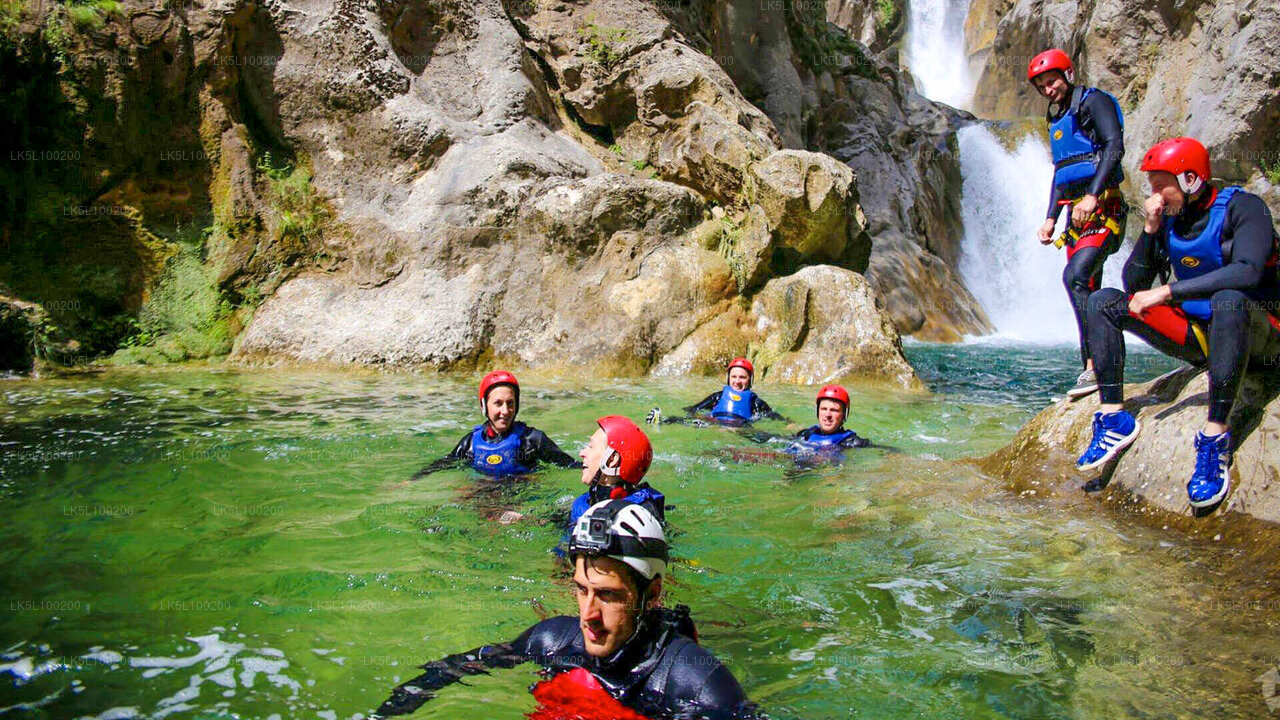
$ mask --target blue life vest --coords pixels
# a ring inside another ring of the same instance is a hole
[[[595,503],[608,498],[608,494],[601,492],[593,502],[591,490],[576,497],[571,507],[570,521],[566,529],[561,542],[553,551],[560,557],[567,557],[567,549],[573,530],[581,516]],[[662,493],[646,484],[623,498],[627,502],[644,505],[661,523],[665,523],[665,497]]]
[[[736,390],[726,384],[721,392],[719,400],[711,413],[712,417],[718,419],[732,419],[751,420],[753,416],[752,407],[754,403],[755,393],[749,389],[743,390]]]
[[[1082,129],[1078,121],[1078,111],[1085,99],[1094,92],[1101,92],[1113,102],[1122,131],[1124,125],[1123,114],[1117,100],[1110,94],[1094,88],[1080,88],[1078,92],[1073,91],[1073,99],[1067,111],[1055,122],[1051,122],[1049,127],[1050,145],[1055,168],[1053,185],[1061,187],[1093,178],[1096,173],[1098,164],[1098,153],[1102,150]]]
[[[621,499],[634,504],[644,504],[655,516],[661,522],[665,522],[665,496],[655,488],[646,486],[637,489]],[[578,520],[594,503],[589,490],[574,499],[571,509],[569,532],[576,526]],[[608,498],[607,494],[595,502]]]
[[[1208,220],[1203,230],[1195,238],[1184,238],[1175,231],[1173,217],[1165,218],[1166,241],[1169,260],[1177,279],[1182,280],[1198,277],[1223,267],[1224,261],[1222,250],[1222,231],[1225,224],[1229,201],[1241,187],[1229,186],[1219,191],[1209,211]],[[1209,299],[1186,300],[1180,303],[1182,310],[1191,316],[1206,320],[1211,317],[1211,305]]]
[[[855,431],[847,429],[839,432],[828,434],[820,433],[819,426],[815,425],[808,429],[808,436],[799,438],[792,442],[786,451],[791,453],[807,450],[812,451],[833,448],[839,448],[841,443],[856,435]]]
[[[490,475],[514,475],[532,472],[535,468],[521,464],[519,456],[522,442],[529,428],[522,422],[516,422],[504,437],[491,441],[487,436],[485,423],[474,428],[472,436],[471,449],[473,457],[472,465],[475,470]]]

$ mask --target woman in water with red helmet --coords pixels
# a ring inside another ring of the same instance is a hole
[[[581,464],[563,451],[546,434],[515,419],[519,409],[520,386],[514,375],[506,371],[494,371],[485,376],[480,383],[478,396],[486,420],[463,437],[449,454],[424,468],[414,475],[412,479],[418,479],[436,471],[469,465],[476,470],[488,475],[503,476],[527,474],[535,470],[538,463],[544,462],[567,468],[582,468]]]

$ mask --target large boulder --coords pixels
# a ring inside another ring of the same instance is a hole
[[[756,366],[757,377],[772,381],[802,384],[817,384],[864,378],[906,388],[920,388],[920,382],[901,354],[901,340],[893,324],[877,305],[875,294],[862,275],[832,266],[810,266],[791,275],[770,280],[754,298],[749,308],[736,307],[703,325],[654,367],[655,375],[683,374],[692,371],[718,374],[732,357],[741,354],[743,347]]]
[[[1143,425],[1138,439],[1116,460],[1092,475],[1081,475],[1074,470],[1074,461],[1090,441],[1092,416],[1098,404],[1091,398],[1077,402],[1064,400],[1044,410],[1021,429],[1011,444],[986,459],[986,466],[1017,489],[1042,491],[1072,480],[1076,483],[1100,475],[1110,496],[1123,502],[1133,498],[1153,509],[1183,515],[1193,515],[1184,490],[1195,465],[1193,439],[1206,420],[1208,383],[1206,373],[1186,367],[1144,384],[1126,386],[1126,406]],[[1280,387],[1272,367],[1260,367],[1247,375],[1229,421],[1237,447],[1230,472],[1232,490],[1217,512],[1238,512],[1273,523],[1280,523],[1280,458],[1274,446],[1280,439]]]

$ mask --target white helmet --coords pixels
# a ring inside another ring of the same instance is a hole
[[[590,507],[579,519],[571,535],[568,551],[570,555],[604,556],[626,563],[648,581],[664,574],[669,558],[663,527],[650,511],[641,505],[619,499],[602,501]]]

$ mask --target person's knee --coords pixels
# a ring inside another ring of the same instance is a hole
[[[1248,298],[1243,292],[1233,289],[1217,290],[1210,298],[1210,303],[1214,317],[1233,316],[1242,316],[1249,311]]]
[[[1127,308],[1128,299],[1124,292],[1115,288],[1104,288],[1091,293],[1088,298],[1087,308],[1090,316],[1108,314],[1119,308]]]
[[[1088,291],[1089,287],[1089,279],[1088,268],[1083,264],[1078,264],[1069,262],[1064,269],[1062,278],[1063,285],[1070,291],[1078,291],[1083,290]]]

